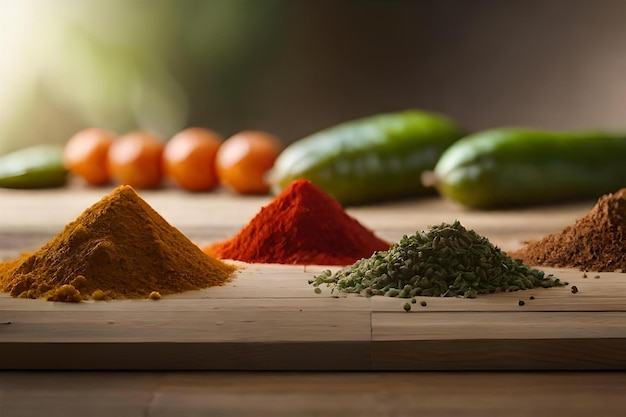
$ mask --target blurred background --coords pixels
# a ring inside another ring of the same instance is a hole
[[[626,1],[620,0],[499,0],[327,0],[102,0],[0,0],[0,154],[34,143],[65,142],[75,131],[90,125],[122,132],[144,128],[166,139],[179,130],[190,125],[209,127],[227,136],[244,129],[262,129],[276,134],[287,143],[339,122],[375,113],[414,107],[438,111],[451,115],[470,131],[502,125],[520,125],[554,129],[602,128],[626,130]]]

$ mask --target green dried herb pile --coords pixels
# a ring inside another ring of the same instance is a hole
[[[404,298],[410,298],[415,296],[456,297],[474,298],[479,294],[514,291],[540,287],[546,288],[565,285],[551,275],[545,275],[543,271],[533,269],[510,257],[474,231],[466,229],[456,220],[453,224],[443,223],[424,232],[419,231],[411,236],[405,236],[387,251],[376,252],[369,258],[364,258],[351,265],[338,270],[334,275],[329,269],[308,282],[316,288],[325,283],[332,288],[332,292],[356,293],[365,296],[381,295]]]

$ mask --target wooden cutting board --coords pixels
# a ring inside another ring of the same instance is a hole
[[[144,369],[383,370],[558,369],[626,369],[626,277],[619,273],[604,273],[583,278],[580,271],[546,269],[569,282],[570,286],[480,296],[474,299],[418,297],[409,314],[401,308],[406,300],[386,297],[332,296],[328,290],[317,296],[307,282],[320,268],[273,265],[247,265],[228,285],[164,297],[160,300],[121,300],[75,304],[55,303],[38,300],[10,299],[5,293],[0,296],[2,311],[0,330],[0,369]],[[571,293],[570,285],[577,285],[578,293]]]
[[[307,281],[327,267],[243,264],[233,281],[224,286],[167,296],[159,300],[120,300],[74,304],[18,299],[0,293],[0,369],[249,370],[549,370],[626,369],[626,275],[619,273],[588,273],[585,279],[581,271],[543,268],[570,284],[565,287],[480,296],[474,299],[418,297],[410,312],[403,311],[404,300],[386,297],[332,296],[327,289],[317,296]],[[350,209],[349,213],[390,241],[437,223],[458,219],[467,227],[473,228],[506,250],[519,247],[523,241],[559,230],[585,214],[595,203],[484,213],[467,211],[435,198]],[[5,259],[39,247],[107,191],[66,189],[41,192],[0,191],[0,256]],[[200,244],[234,235],[271,198],[267,197],[241,198],[222,193],[190,195],[171,190],[143,193],[147,201],[174,225]],[[576,285],[579,291],[572,294],[571,285]]]

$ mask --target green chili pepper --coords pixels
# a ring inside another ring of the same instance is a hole
[[[421,183],[420,176],[422,172],[433,168],[444,150],[464,134],[453,120],[443,115],[417,110],[407,110],[393,113],[385,113],[343,123],[329,128],[297,141],[286,147],[276,161],[269,177],[273,192],[277,193],[296,179],[303,178],[309,180],[336,200],[345,205],[361,204],[424,194],[431,191]]]
[[[41,188],[56,187],[64,185],[67,179],[67,172],[63,164],[63,147],[60,145],[37,145],[16,151],[0,156],[0,187],[7,188]]]
[[[626,186],[626,134],[582,132],[554,132],[508,128],[480,132],[461,139],[446,150],[438,162],[433,173],[426,173],[423,177],[425,183],[435,185],[441,194],[463,205],[482,209],[500,207],[536,204],[586,198],[596,198]]]

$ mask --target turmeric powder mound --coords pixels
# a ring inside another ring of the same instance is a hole
[[[34,253],[0,264],[0,290],[10,293],[13,297],[32,298],[45,298],[52,301],[79,301],[87,299],[93,294],[104,294],[111,298],[146,298],[153,292],[169,294],[221,285],[230,280],[236,268],[203,253],[198,247],[164,219],[128,186],[121,186],[82,213],[76,220],[66,225],[62,232]]]

